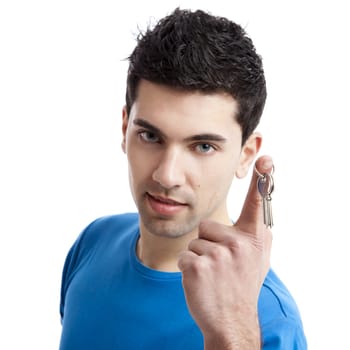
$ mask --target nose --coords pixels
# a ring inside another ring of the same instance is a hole
[[[184,156],[182,151],[178,149],[167,149],[162,155],[156,168],[153,173],[152,177],[154,181],[160,184],[163,188],[168,190],[173,188],[182,186],[185,182],[184,163]]]

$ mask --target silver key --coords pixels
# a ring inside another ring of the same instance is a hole
[[[272,228],[273,224],[272,207],[271,202],[272,198],[271,195],[274,189],[274,182],[273,178],[271,174],[266,173],[264,174],[259,174],[258,181],[257,179],[257,184],[258,190],[263,200],[263,204],[264,224],[265,224],[267,228]]]

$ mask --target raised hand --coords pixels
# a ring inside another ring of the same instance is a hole
[[[272,238],[271,233],[264,224],[262,198],[257,189],[257,175],[254,171],[252,179],[240,217],[234,225],[228,226],[211,221],[203,221],[199,228],[198,238],[190,242],[188,249],[179,256],[178,265],[183,275],[183,284],[187,302],[190,311],[194,319],[203,333],[206,350],[247,349],[260,349],[260,330],[258,320],[257,306],[259,294],[270,265],[270,255]],[[273,166],[271,158],[266,155],[257,160],[256,165],[257,170],[261,173],[271,172]]]

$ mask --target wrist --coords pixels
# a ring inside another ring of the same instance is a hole
[[[249,309],[250,310],[245,309],[245,311],[241,310],[234,313],[234,318],[231,319],[230,324],[223,324],[218,321],[219,326],[215,331],[208,334],[204,334],[204,350],[257,350],[261,349],[261,335],[257,311]]]

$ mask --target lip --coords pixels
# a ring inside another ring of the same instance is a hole
[[[173,199],[168,198],[155,195],[152,195],[148,192],[146,197],[149,204],[152,210],[158,214],[165,216],[169,216],[174,215],[178,213],[186,207],[187,205],[184,203],[179,202]]]

